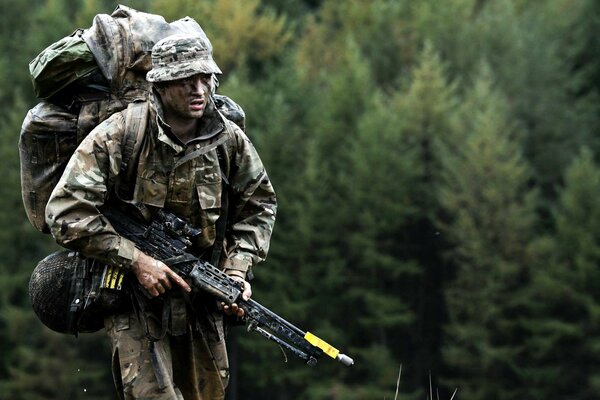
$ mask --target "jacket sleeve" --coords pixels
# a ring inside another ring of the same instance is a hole
[[[252,267],[266,258],[275,221],[277,204],[275,193],[266,171],[256,150],[246,135],[236,126],[234,130],[237,149],[234,158],[230,180],[233,195],[231,199],[230,209],[232,212],[231,221],[226,238],[226,258],[224,262],[224,269],[228,274],[245,277]]]
[[[52,193],[46,207],[46,220],[57,243],[64,247],[79,251],[86,256],[95,258],[103,262],[129,269],[133,257],[134,247],[132,242],[118,235],[104,216],[100,213],[99,208],[106,200],[108,190],[114,183],[121,165],[121,143],[125,126],[123,113],[116,113],[93,130],[80,144],[71,158],[61,178]]]

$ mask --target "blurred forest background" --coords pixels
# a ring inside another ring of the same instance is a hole
[[[600,101],[600,3],[596,0],[141,0],[122,3],[173,21],[189,14],[201,24],[214,44],[216,61],[224,71],[219,92],[235,99],[247,112],[247,130],[263,158],[279,196],[279,215],[268,260],[256,270],[254,297],[300,327],[313,332],[356,359],[351,369],[325,358],[313,369],[290,357],[287,363],[277,346],[241,328],[233,332],[231,349],[237,366],[228,399],[392,400],[401,364],[400,400],[427,399],[431,377],[435,397],[446,400],[457,387],[456,399],[593,399],[600,393]],[[104,0],[1,0],[0,5],[0,160],[0,398],[13,400],[116,399],[109,370],[109,348],[103,332],[72,337],[51,332],[38,321],[31,308],[26,287],[36,262],[55,249],[52,239],[30,227],[21,203],[17,146],[21,122],[35,102],[27,65],[42,49],[78,28],[89,28],[96,13],[110,14],[118,3]]]

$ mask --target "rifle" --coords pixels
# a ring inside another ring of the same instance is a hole
[[[354,360],[311,333],[302,331],[283,318],[252,299],[246,300],[242,299],[243,283],[231,278],[218,268],[188,252],[187,248],[192,244],[190,239],[200,234],[200,231],[175,215],[160,209],[150,222],[143,222],[115,207],[106,207],[102,211],[117,232],[122,236],[130,240],[142,251],[148,255],[163,262],[179,275],[190,280],[192,287],[209,293],[217,300],[229,305],[235,303],[244,310],[244,319],[248,324],[247,331],[254,331],[290,351],[311,366],[316,365],[318,359],[325,354],[346,366],[352,366]]]

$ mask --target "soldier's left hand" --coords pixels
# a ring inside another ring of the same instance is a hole
[[[232,305],[227,305],[221,301],[221,307],[223,311],[226,315],[231,315],[239,317],[243,317],[245,311],[235,303],[230,304]],[[244,283],[244,289],[242,293],[242,298],[245,300],[249,300],[252,294],[251,286],[249,282],[237,277],[232,276],[233,279]]]

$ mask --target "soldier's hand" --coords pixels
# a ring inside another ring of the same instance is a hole
[[[177,274],[166,265],[160,261],[155,259],[136,249],[134,253],[134,258],[132,264],[132,270],[136,276],[140,284],[148,291],[151,296],[155,297],[160,295],[172,288],[172,282],[174,282],[188,292],[191,292],[191,287]]]
[[[245,311],[235,303],[228,305],[222,302],[221,305],[223,312],[227,315],[231,315],[239,317],[243,317]],[[250,283],[242,279],[241,277],[231,276],[235,280],[236,280],[244,283],[244,289],[242,293],[242,298],[245,300],[249,300],[252,294],[251,286]]]

